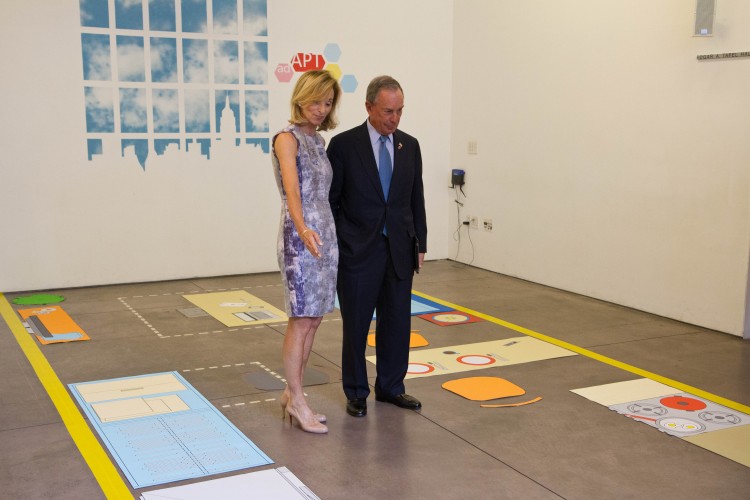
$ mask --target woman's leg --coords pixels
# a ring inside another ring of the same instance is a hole
[[[317,330],[319,326],[322,321],[322,317],[316,317],[314,318],[309,318],[311,320],[305,340],[303,356],[303,360],[301,368],[300,378],[302,379],[304,374],[305,369],[311,353],[315,335]]]
[[[290,318],[288,322],[283,347],[283,361],[289,395],[287,411],[298,419],[303,429],[318,432],[326,429],[324,425],[320,424],[306,402],[303,391],[302,378],[304,371],[304,366],[308,359],[312,348],[315,332],[322,318],[299,317],[301,318]]]

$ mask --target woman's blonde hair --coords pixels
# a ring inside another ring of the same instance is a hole
[[[295,124],[303,124],[308,122],[302,112],[302,107],[311,103],[324,100],[328,92],[333,90],[333,100],[331,110],[325,119],[317,129],[324,131],[334,129],[338,124],[336,116],[336,111],[339,99],[341,93],[341,89],[337,81],[329,71],[325,70],[312,70],[302,74],[297,81],[291,97],[291,117],[289,122]]]

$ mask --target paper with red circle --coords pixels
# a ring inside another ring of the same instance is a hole
[[[407,367],[407,374],[423,375],[431,372],[435,370],[435,367],[429,364],[421,363],[409,363]]]
[[[418,317],[440,326],[450,326],[473,323],[482,321],[483,319],[461,311],[453,310],[454,311],[436,312],[426,314],[418,315]]]
[[[426,349],[411,350],[409,354],[409,362],[427,364],[435,369],[418,373],[408,372],[405,378],[415,378],[429,376],[449,374],[543,360],[577,355],[573,352],[532,337],[524,336],[491,341]],[[367,360],[373,363],[377,362],[376,356],[366,356]]]
[[[706,408],[707,404],[700,400],[691,397],[679,396],[676,395],[663,398],[659,401],[666,407],[679,410],[692,411],[701,410]]]
[[[494,364],[496,361],[496,359],[488,355],[469,354],[456,357],[456,361],[462,364],[470,365],[475,366],[484,366]]]

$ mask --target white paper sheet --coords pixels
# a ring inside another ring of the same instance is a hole
[[[285,467],[271,469],[169,488],[141,493],[141,500],[204,500],[208,499],[237,500],[259,499],[268,500],[291,500],[295,499],[318,500],[320,499],[292,473]]]

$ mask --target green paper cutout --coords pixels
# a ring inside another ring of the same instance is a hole
[[[15,298],[12,302],[18,305],[43,305],[62,302],[66,299],[62,295],[43,294],[36,294],[31,296],[19,297]]]

